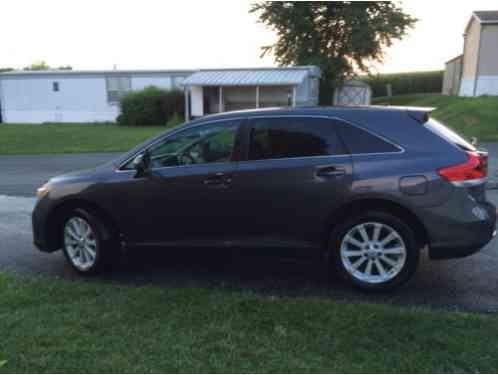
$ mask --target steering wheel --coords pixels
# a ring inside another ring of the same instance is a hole
[[[180,165],[191,164],[195,164],[196,162],[193,156],[187,151],[188,152],[182,153],[184,154],[179,155],[178,160],[179,158]]]

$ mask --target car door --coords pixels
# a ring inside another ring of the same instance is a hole
[[[334,120],[328,118],[307,116],[281,116],[277,117],[256,117],[248,119],[246,133],[246,150],[244,159],[239,163],[236,180],[234,179],[232,189],[240,198],[238,216],[240,240],[260,245],[279,246],[298,245],[309,245],[316,241],[323,230],[325,220],[350,192],[352,180],[352,165],[351,158],[334,129]]]
[[[244,120],[239,118],[209,122],[180,131],[155,143],[146,150],[150,156],[150,171],[142,176],[137,176],[131,165],[131,161],[123,168],[130,173],[129,178],[118,183],[113,192],[113,202],[120,205],[121,219],[127,241],[132,244],[149,244],[153,245],[168,244],[210,244],[214,241],[224,241],[229,231],[234,208],[231,184],[236,168],[239,150],[238,141],[240,127]]]

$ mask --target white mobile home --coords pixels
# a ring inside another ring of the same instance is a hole
[[[4,123],[82,122],[114,122],[120,111],[119,106],[119,98],[124,94],[132,90],[137,90],[152,85],[167,89],[182,89],[185,78],[191,75],[194,71],[186,70],[116,71],[55,71],[15,71],[0,74],[0,98],[1,118]]]
[[[320,69],[315,66],[303,66],[299,67],[226,69],[216,70],[201,70],[194,73],[184,81],[186,102],[186,118],[203,116],[209,114],[235,110],[269,107],[314,105],[318,104]]]

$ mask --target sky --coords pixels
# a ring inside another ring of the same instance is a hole
[[[75,69],[184,69],[274,66],[272,56],[261,57],[261,46],[272,44],[276,35],[259,22],[255,14],[249,14],[251,2],[235,0],[190,1],[186,0],[11,0],[1,0],[0,10],[2,17],[0,24],[0,67],[22,68],[36,61],[45,61],[51,66],[71,65]],[[444,62],[460,54],[463,48],[463,32],[473,10],[498,10],[498,1],[494,0],[405,0],[401,4],[405,11],[420,20],[409,35],[386,50],[386,58],[382,64],[376,64],[374,72],[384,73],[444,69]]]

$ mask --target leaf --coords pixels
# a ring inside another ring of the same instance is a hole
[[[0,360],[0,368],[1,368],[6,365],[8,361],[6,360]]]

